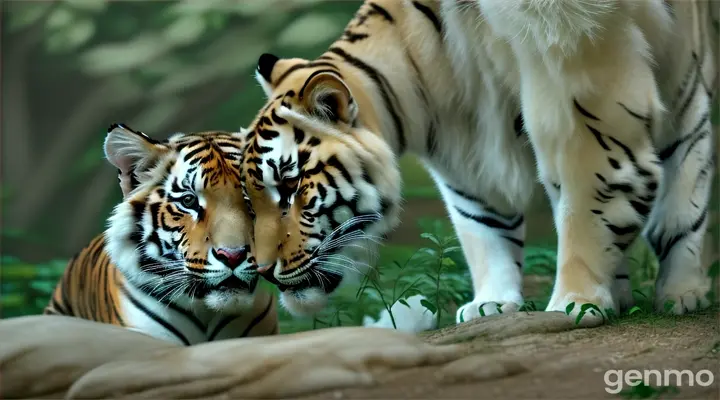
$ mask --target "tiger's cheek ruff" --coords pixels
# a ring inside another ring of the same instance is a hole
[[[328,303],[328,295],[322,289],[315,287],[302,290],[282,292],[280,296],[280,302],[283,308],[284,308],[294,316],[310,316],[325,308]]]
[[[157,188],[148,194],[140,193],[116,206],[108,222],[109,226],[105,234],[107,251],[117,267],[130,282],[143,289],[162,281],[184,266],[188,241],[185,227],[189,217],[178,212],[162,197],[165,193],[162,188]]]
[[[366,168],[364,163],[354,155],[323,154],[320,147],[308,157],[293,205],[297,211],[286,217],[295,219],[281,247],[279,260],[265,277],[280,288],[282,303],[287,310],[295,315],[309,315],[322,309],[327,303],[327,298],[340,286],[358,279],[374,261],[376,242],[395,225],[400,207],[393,193],[383,193],[372,176],[376,174]]]
[[[142,237],[142,233],[137,233],[138,225],[137,216],[134,207],[128,202],[124,202],[117,205],[114,209],[111,216],[108,220],[108,227],[105,233],[106,248],[109,255],[114,262],[116,266],[129,281],[135,284],[147,282],[155,278],[154,275],[144,272],[139,267],[144,248],[140,247],[139,239]]]

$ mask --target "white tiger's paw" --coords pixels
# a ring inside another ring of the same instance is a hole
[[[611,309],[617,314],[617,308],[613,300],[611,291],[606,288],[598,286],[593,290],[594,296],[583,295],[578,293],[568,292],[563,293],[556,289],[545,311],[557,311],[565,313],[576,320],[578,315],[582,314],[581,320],[577,322],[578,326],[585,327],[592,327],[600,325],[607,320],[606,310]]]
[[[674,279],[658,280],[656,291],[655,307],[658,312],[670,312],[676,315],[680,315],[709,307],[710,303],[707,297],[708,292],[710,291],[711,281],[710,277],[699,272],[697,273],[688,273],[678,279]],[[667,303],[669,308],[665,309]]]
[[[474,299],[474,300],[462,306],[457,310],[456,317],[456,323],[466,322],[477,318],[497,314],[516,312],[523,303],[522,299],[515,301],[506,302],[490,301],[479,299]]]
[[[363,318],[363,326],[367,327],[388,328],[409,333],[417,333],[438,328],[437,312],[433,313],[420,303],[427,298],[421,295],[415,295],[405,299],[406,305],[398,301],[391,306],[392,318],[387,310],[383,309],[377,321],[368,315]]]

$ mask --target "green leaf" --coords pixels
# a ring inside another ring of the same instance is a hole
[[[628,311],[628,315],[632,315],[636,313],[642,313],[643,311],[640,307],[636,306],[634,306]]]
[[[425,239],[429,240],[436,244],[436,245],[441,246],[441,245],[437,237],[434,235],[430,233],[422,233],[420,236]]]
[[[584,316],[586,312],[585,310],[581,310],[576,317],[575,324],[578,325]]]
[[[420,303],[427,309],[431,311],[432,314],[435,314],[437,311],[437,307],[432,303],[426,299],[421,299]]]
[[[409,308],[410,308],[409,304],[407,303],[405,299],[398,299],[398,302],[403,305]]]
[[[581,306],[580,311],[575,321],[576,325],[579,324],[582,318],[588,311],[589,310],[591,315],[597,315],[598,312],[603,319],[603,321],[605,321],[605,317],[604,315],[597,305],[590,303],[586,303]]]
[[[566,307],[565,311],[566,315],[569,315],[573,310],[575,306],[575,304],[574,302],[570,302]]]
[[[451,247],[446,247],[443,252],[447,254],[459,251],[463,248],[459,246],[449,246]]]

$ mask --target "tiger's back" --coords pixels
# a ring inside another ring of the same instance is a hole
[[[127,326],[123,315],[122,296],[124,281],[122,274],[113,265],[105,249],[105,240],[103,235],[98,235],[84,248],[69,260],[65,272],[54,290],[48,306],[44,310],[43,314],[71,316],[119,326]]]

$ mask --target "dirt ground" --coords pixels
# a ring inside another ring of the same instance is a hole
[[[578,329],[561,314],[545,313],[521,313],[488,317],[424,335],[426,342],[440,344],[460,343],[467,350],[467,356],[448,365],[420,368],[391,373],[376,386],[331,391],[301,398],[314,399],[549,399],[658,398],[656,394],[630,387],[624,381],[621,394],[606,393],[606,388],[615,389],[616,375],[610,375],[610,387],[605,382],[604,376],[607,370],[686,370],[693,371],[710,370],[715,375],[711,386],[689,385],[686,376],[679,386],[672,376],[670,384],[677,388],[672,394],[666,393],[659,398],[694,399],[720,399],[720,316],[715,311],[678,318],[649,317],[590,329]],[[443,217],[446,212],[438,200],[415,200],[406,206],[404,214]],[[551,214],[535,212],[530,219],[528,237],[538,238],[553,234]],[[390,238],[394,243],[414,245],[420,232],[417,227],[405,223]],[[526,277],[525,292],[539,293],[552,282],[552,277]],[[656,387],[653,375],[651,385]]]
[[[678,389],[672,398],[691,399],[720,399],[720,330],[717,312],[713,312],[678,318],[652,318],[587,329],[574,329],[573,323],[560,313],[521,313],[493,316],[451,327],[424,335],[424,341],[437,344],[460,343],[468,353],[464,358],[442,366],[418,368],[389,373],[383,380],[373,387],[336,390],[301,398],[306,399],[510,399],[584,399],[621,398],[622,394],[610,394],[605,391],[604,375],[607,370],[689,370],[695,373],[705,369],[712,371],[715,377],[711,386],[689,386],[687,378],[678,385],[672,376],[670,384]],[[610,385],[614,385],[616,375],[610,375]],[[624,392],[634,389],[623,383]],[[650,397],[629,397],[626,393],[625,398],[654,398]]]

